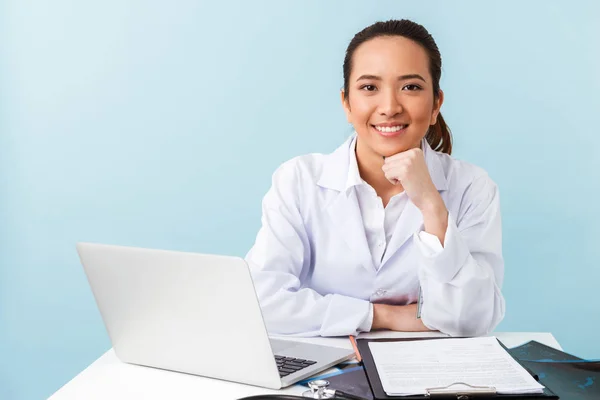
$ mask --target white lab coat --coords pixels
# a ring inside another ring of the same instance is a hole
[[[504,317],[505,303],[501,292],[504,270],[501,239],[501,224],[498,188],[482,169],[433,150],[423,140],[425,158],[431,177],[449,212],[448,224],[443,249],[438,239],[438,249],[432,251],[431,245],[425,245],[418,233],[424,230],[422,213],[410,200],[404,208],[389,243],[379,269],[375,268],[366,239],[355,189],[345,189],[349,166],[351,138],[331,154],[313,154],[297,157],[281,165],[273,175],[272,186],[263,199],[262,210],[262,226],[246,259],[249,264],[267,328],[270,333],[304,336],[328,336],[355,335],[370,316],[370,303],[409,304],[417,302],[420,286],[423,299],[421,313],[422,322],[429,328],[455,336],[475,336],[491,332]]]

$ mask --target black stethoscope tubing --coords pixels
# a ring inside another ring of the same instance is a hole
[[[257,395],[241,398],[237,400],[306,400],[311,398],[293,395],[277,394],[269,394],[267,395]],[[328,399],[351,400],[368,400],[354,395],[349,395],[340,391],[336,391],[334,397]]]

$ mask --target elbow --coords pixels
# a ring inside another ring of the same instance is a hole
[[[449,310],[444,313],[434,313],[438,320],[429,322],[424,320],[427,326],[438,330],[453,337],[474,337],[487,335],[494,331],[498,324],[503,320],[505,313],[505,304],[503,296],[498,292],[490,302],[482,302],[485,304],[465,304],[459,308],[458,313],[454,313]]]
[[[491,305],[482,309],[475,309],[474,312],[468,312],[464,314],[464,318],[459,316],[456,330],[458,335],[466,337],[470,337],[483,336],[492,333],[503,319],[505,314],[505,304],[503,295],[499,294],[494,297]]]
[[[446,333],[455,337],[475,337],[488,335],[493,331],[502,319],[496,318],[486,318],[483,316],[479,318],[474,317],[474,318],[459,319],[455,325]]]

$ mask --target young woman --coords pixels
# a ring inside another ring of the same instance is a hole
[[[250,265],[267,327],[271,333],[280,334],[335,336],[379,329],[406,331],[437,330],[455,336],[474,336],[491,332],[504,316],[505,304],[501,291],[504,269],[501,245],[501,223],[498,189],[483,169],[451,157],[451,135],[439,111],[445,98],[439,84],[441,73],[441,56],[434,40],[424,27],[407,19],[375,23],[357,34],[348,45],[343,67],[344,87],[341,93],[342,105],[355,133],[333,153],[304,155],[285,162],[273,175],[272,186],[262,201],[262,226],[246,259]]]

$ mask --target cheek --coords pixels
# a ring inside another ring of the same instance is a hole
[[[414,99],[417,101],[412,102],[410,106],[410,112],[411,118],[413,123],[424,124],[429,124],[431,118],[432,112],[432,105],[433,99],[421,98],[419,99]]]
[[[350,100],[351,112],[351,118],[353,122],[359,124],[363,124],[370,119],[374,109],[374,107],[368,99],[362,98],[356,98]]]

